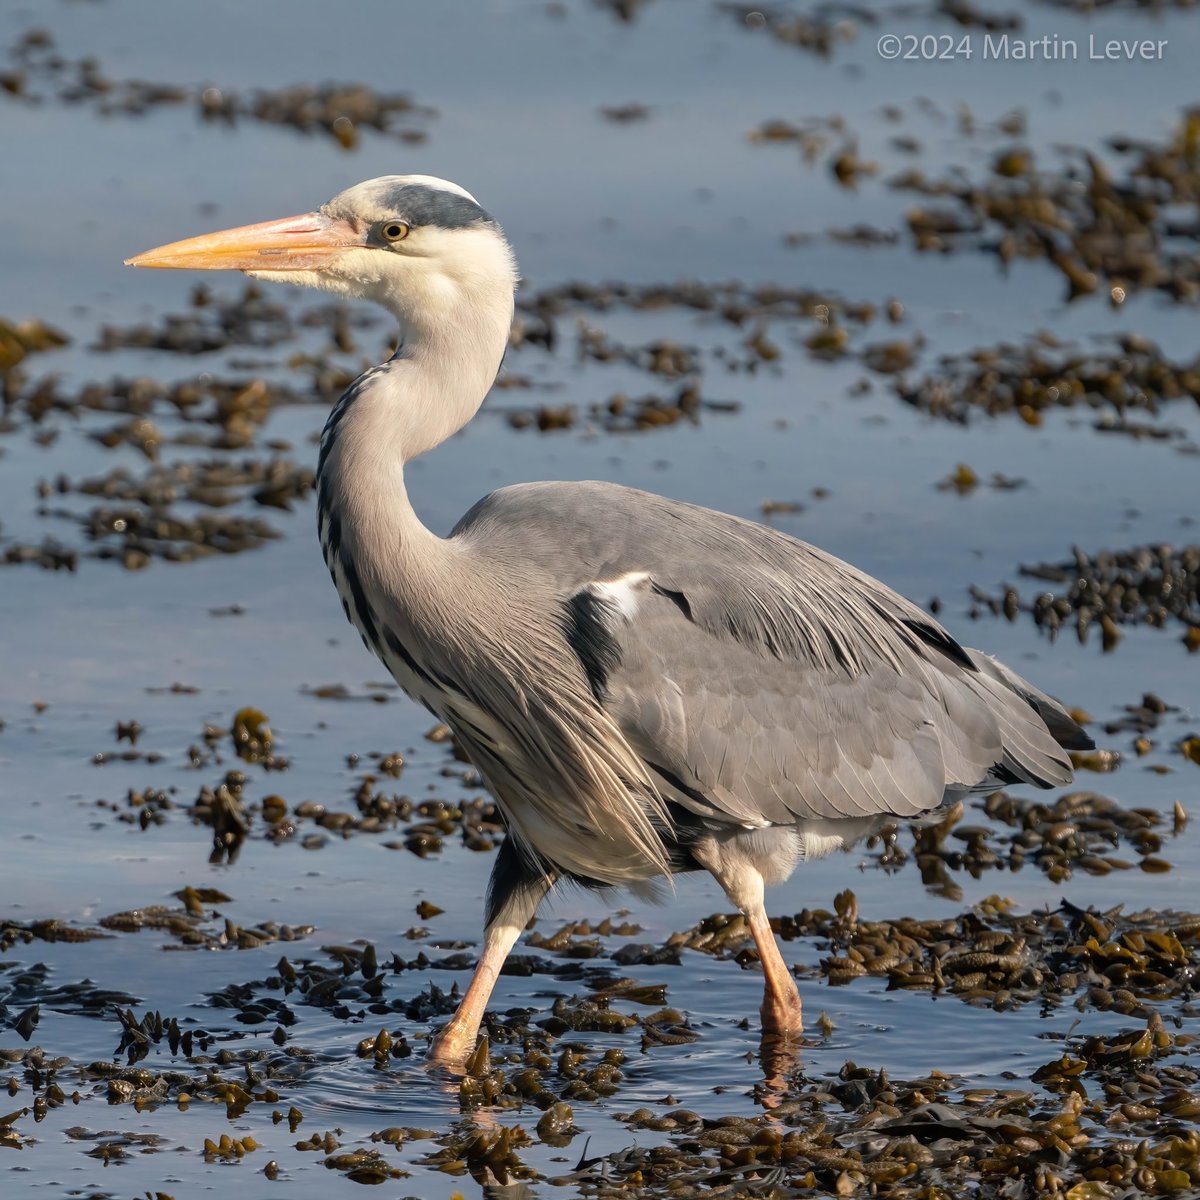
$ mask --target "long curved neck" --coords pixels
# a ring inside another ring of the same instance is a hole
[[[478,410],[496,377],[507,345],[514,310],[510,291],[500,303],[472,304],[465,298],[436,312],[397,313],[401,335],[393,358],[356,380],[332,414],[328,427],[345,423],[389,460],[406,462],[435,447],[465,426]]]
[[[423,558],[416,548],[438,541],[421,523],[410,505],[404,479],[404,464],[452,436],[473,418],[494,381],[507,345],[513,310],[511,284],[506,294],[493,288],[487,297],[465,295],[457,287],[416,312],[397,313],[401,323],[401,342],[393,358],[356,379],[331,413],[323,432],[318,470],[318,506],[322,541],[329,559],[332,528],[342,557],[352,556],[362,577],[397,587],[410,571],[418,571]]]

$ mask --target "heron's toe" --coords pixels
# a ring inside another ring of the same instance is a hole
[[[427,1065],[466,1073],[468,1062],[476,1052],[477,1030],[469,1030],[458,1027],[452,1021],[431,1038],[426,1059]]]
[[[781,996],[769,993],[764,999],[761,1010],[762,1030],[764,1034],[789,1038],[800,1036],[803,1032],[802,1008],[799,996],[794,993]]]

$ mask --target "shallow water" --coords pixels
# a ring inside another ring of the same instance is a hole
[[[95,352],[96,330],[186,310],[193,279],[120,267],[127,254],[195,231],[305,209],[359,178],[398,170],[448,176],[472,188],[505,225],[532,288],[570,280],[773,282],[906,309],[897,327],[877,318],[853,345],[925,335],[917,372],[935,370],[938,356],[1050,329],[1065,340],[1137,330],[1180,359],[1192,355],[1195,309],[1143,292],[1113,311],[1099,298],[1065,306],[1061,281],[1043,260],[1000,270],[993,255],[837,245],[824,231],[861,222],[899,231],[915,198],[882,182],[910,161],[888,143],[900,131],[920,139],[923,169],[981,172],[1008,136],[960,130],[963,103],[986,125],[1014,108],[1027,113],[1027,142],[1050,161],[1061,142],[1105,150],[1110,133],[1164,140],[1192,101],[1200,27],[1187,13],[1108,12],[1089,21],[1048,7],[1021,6],[1028,34],[1168,37],[1164,63],[885,63],[873,50],[880,31],[944,31],[949,22],[885,9],[828,60],[779,44],[718,8],[661,0],[625,24],[600,5],[360,5],[342,17],[317,4],[163,6],[119,0],[3,12],[0,39],[44,24],[64,56],[94,55],[111,76],[249,88],[356,79],[435,107],[422,146],[367,132],[357,150],[278,127],[203,125],[186,106],[104,117],[81,105],[2,100],[5,318],[39,317],[73,335],[72,346],[28,362],[73,384],[141,373],[168,380],[229,368],[295,381],[290,346],[240,347],[197,358],[151,351]],[[259,823],[233,863],[210,864],[211,830],[187,819],[195,794],[238,765],[227,738],[204,765],[191,767],[187,748],[249,704],[268,712],[286,773],[246,766],[248,802],[272,793],[348,812],[370,752],[405,754],[404,774],[379,786],[418,800],[480,795],[453,774],[447,748],[424,739],[432,719],[393,690],[344,622],[316,548],[311,502],[266,516],[284,536],[256,552],[134,571],[84,557],[76,573],[0,569],[0,785],[8,831],[0,846],[0,921],[60,920],[89,928],[110,913],[166,903],[183,886],[218,888],[232,898],[212,906],[243,928],[267,921],[315,927],[297,942],[186,951],[151,929],[96,941],[17,944],[0,959],[0,1017],[11,1027],[27,1004],[7,983],[40,962],[55,985],[88,979],[240,1050],[271,1047],[272,1021],[248,1029],[213,994],[272,976],[279,956],[327,962],[322,947],[373,943],[382,961],[477,938],[489,857],[454,844],[426,860],[384,845],[394,834],[329,835],[320,850],[264,840]],[[1074,544],[1091,550],[1193,538],[1200,411],[1181,401],[1160,416],[1183,436],[1164,442],[1094,432],[1092,412],[1052,410],[1036,430],[1012,418],[950,426],[899,403],[881,374],[860,395],[861,361],[816,362],[802,350],[814,321],[770,321],[782,357],[754,372],[725,370],[713,351],[739,351],[751,332],[674,307],[580,314],[622,343],[676,339],[701,351],[705,398],[741,404],[654,432],[608,435],[586,420],[555,435],[511,429],[504,410],[531,402],[524,390],[497,391],[468,430],[410,469],[420,516],[441,531],[487,489],[532,478],[606,478],[757,518],[766,500],[804,504],[771,520],[872,572],[921,604],[938,597],[944,624],[1104,723],[1152,690],[1173,705],[1149,757],[1079,781],[1131,807],[1190,807],[1199,774],[1171,745],[1200,726],[1197,664],[1172,629],[1129,628],[1115,652],[1041,636],[1030,621],[970,620],[967,587],[1015,581],[1019,563],[1066,560]],[[391,1125],[445,1131],[461,1116],[457,1090],[419,1065],[429,1023],[376,1013],[355,997],[343,1014],[295,1002],[287,1045],[303,1047],[272,1102],[230,1118],[212,1103],[106,1106],[104,1086],[63,1069],[58,1081],[82,1099],[17,1123],[25,1148],[0,1160],[4,1195],[201,1194],[229,1181],[292,1197],[349,1194],[350,1182],[294,1143],[334,1128],[344,1149]],[[1046,1037],[1116,1031],[1129,1021],[1091,1010],[995,1012],[866,979],[834,989],[816,971],[826,949],[804,939],[785,944],[812,1014],[827,1012],[834,1027],[804,1054],[809,1078],[834,1074],[850,1059],[906,1077],[936,1069],[993,1086],[1055,1057]],[[566,1149],[533,1143],[520,1157],[544,1177],[567,1173],[579,1159],[653,1141],[614,1118],[669,1095],[706,1116],[756,1113],[758,979],[733,961],[685,951],[680,965],[616,968],[667,990],[701,1038],[640,1053],[637,1034],[568,1034],[563,1043],[626,1051],[625,1078],[615,1097],[573,1106],[580,1134]],[[878,871],[867,848],[806,866],[772,895],[774,913],[829,906],[849,886],[865,916],[947,916],[997,893],[1026,910],[1059,904],[1195,909],[1200,870],[1193,825],[1165,844],[1170,874],[1129,871],[1052,883],[1041,871],[956,873],[959,901],[927,892],[914,868]],[[145,467],[135,449],[102,449],[89,436],[116,416],[48,417],[59,436],[45,447],[23,426],[0,438],[0,545],[52,535],[86,549],[71,520],[39,514],[38,480]],[[522,348],[506,367],[544,386],[531,403],[580,405],[676,388],[630,365],[580,364],[567,343],[553,355]],[[539,931],[625,908],[642,932],[604,943],[657,942],[727,904],[712,880],[683,878],[667,907],[568,892],[539,919]],[[798,121],[837,115],[881,173],[850,192],[791,145],[756,145],[746,135],[770,117]],[[60,1002],[44,1001],[32,1042],[77,1064],[113,1059],[120,1027]],[[384,1156],[413,1177],[388,1183],[389,1195],[479,1194],[478,1185],[421,1163],[436,1145],[414,1140]],[[315,403],[275,410],[261,433],[310,463],[326,409]],[[579,983],[539,974],[502,977],[492,1008],[546,1010]],[[104,1166],[73,1128],[162,1136],[159,1149]],[[1026,480],[1024,488],[957,495],[934,486],[960,463]],[[353,1048],[384,1025],[404,1029],[416,1053],[380,1072]],[[464,972],[429,966],[384,976],[387,1001],[464,981]],[[178,805],[146,830],[120,819],[129,789],[166,788]],[[200,1152],[223,1133],[253,1135],[261,1147],[233,1168]],[[161,761],[92,761],[117,751],[115,724],[136,718],[145,729],[135,747]],[[350,370],[382,352],[389,330],[377,321],[337,361]],[[645,122],[612,123],[597,109],[637,101],[651,106]],[[319,699],[311,689],[335,683],[388,701]],[[33,1103],[33,1087],[15,1066],[12,1109]],[[143,1066],[188,1070],[161,1044]],[[293,1104],[305,1114],[297,1132],[270,1119]],[[244,1180],[271,1158],[280,1184]],[[530,1107],[498,1118],[532,1128],[540,1114]],[[16,1028],[1,1028],[0,1049],[27,1048]],[[414,911],[424,898],[446,911],[424,921]],[[237,296],[238,280],[215,280],[218,296]],[[167,444],[165,460],[206,453]],[[1130,733],[1098,738],[1128,753]],[[45,501],[82,513],[85,497]],[[155,416],[170,437],[183,423]]]

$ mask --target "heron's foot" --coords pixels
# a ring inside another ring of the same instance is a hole
[[[770,990],[765,995],[761,1009],[762,1030],[764,1038],[769,1037],[780,1040],[799,1040],[803,1033],[802,1006],[798,992],[793,987]]]
[[[426,1061],[427,1065],[444,1068],[462,1073],[466,1071],[468,1062],[477,1050],[478,1028],[468,1028],[463,1025],[458,1025],[453,1019],[430,1040]]]

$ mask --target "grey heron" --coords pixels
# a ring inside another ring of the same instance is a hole
[[[405,691],[449,725],[499,803],[508,829],[489,883],[482,952],[457,1012],[431,1043],[432,1062],[461,1065],[474,1049],[486,1006],[506,957],[556,880],[638,888],[678,871],[707,869],[747,920],[764,973],[763,1034],[789,1040],[801,1032],[801,1002],[764,908],[764,885],[785,880],[801,861],[848,847],[886,822],[921,818],[957,798],[1015,783],[1053,788],[1072,780],[1071,751],[1092,743],[1063,707],[990,657],[962,646],[934,619],[881,583],[808,544],[747,520],[605,482],[541,482],[505,487],[481,499],[444,539],[421,524],[406,493],[405,465],[470,422],[493,384],[508,344],[517,278],[514,256],[496,220],[465,190],[441,179],[412,175],[381,177],[350,187],[314,212],[171,243],[127,260],[140,267],[224,269],[378,302],[397,320],[401,335],[394,356],[357,378],[330,413],[320,444],[316,502],[322,551],[348,617]]]

